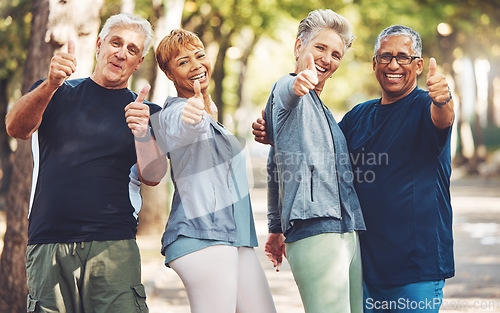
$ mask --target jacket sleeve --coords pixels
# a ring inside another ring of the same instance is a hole
[[[288,111],[292,111],[299,105],[301,98],[300,96],[296,95],[293,89],[293,86],[297,78],[296,76],[289,75],[282,78],[277,82],[277,86],[275,94],[279,101],[277,101],[282,108]]]
[[[268,179],[268,211],[267,215],[268,219],[268,228],[270,233],[282,233],[281,220],[281,205],[279,188],[277,167],[274,158],[275,156],[274,151],[274,147],[271,146],[269,153],[267,165]]]
[[[191,144],[202,134],[207,132],[210,126],[210,118],[208,113],[204,112],[201,122],[194,125],[187,123],[182,120],[182,114],[187,101],[177,101],[177,102],[167,106],[160,112],[158,124],[159,124],[159,130],[154,130],[157,136],[160,131],[160,135],[164,138],[166,150],[169,152],[184,146]]]

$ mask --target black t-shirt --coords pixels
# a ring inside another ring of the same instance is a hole
[[[142,204],[141,200],[133,135],[126,123],[124,108],[138,96],[128,89],[107,89],[97,84],[89,78],[66,81],[53,96],[44,113],[41,125],[32,137],[32,147],[34,163],[32,192],[30,202],[29,227],[29,244],[92,241],[121,240],[135,238],[137,223],[137,215]],[[156,104],[148,103],[152,114],[160,109]],[[39,85],[41,80],[33,85],[32,89]]]

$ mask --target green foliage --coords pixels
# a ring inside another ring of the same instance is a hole
[[[4,3],[0,3],[0,42],[2,43],[0,46],[0,79],[11,79],[17,73],[22,70],[22,66],[27,56],[27,50],[31,19],[30,7],[31,9],[31,1],[27,0],[17,0]]]
[[[327,83],[322,97],[327,105],[335,111],[342,112],[359,102],[380,96],[379,88],[372,71],[373,49],[376,37],[381,30],[393,24],[402,24],[412,27],[420,33],[423,43],[423,56],[427,63],[430,56],[436,57],[439,67],[449,74],[452,70],[452,65],[456,58],[466,55],[473,59],[481,57],[489,59],[491,64],[498,64],[500,56],[500,6],[498,0],[418,0],[396,1],[364,0],[314,0],[306,1],[283,0],[186,0],[182,21],[182,26],[199,34],[215,62],[221,42],[228,40],[228,50],[222,50],[229,56],[224,59],[223,98],[230,113],[234,112],[241,100],[238,93],[242,66],[246,61],[247,78],[244,82],[244,101],[260,108],[265,104],[272,82],[294,69],[294,62],[292,52],[297,25],[311,10],[329,8],[345,16],[351,21],[357,38],[352,48],[347,52],[339,69]],[[26,49],[29,36],[30,10],[31,0],[11,0],[0,2],[0,78],[19,77],[27,53]],[[151,0],[135,0],[135,13],[147,18],[154,26],[158,17],[158,13]],[[106,0],[102,15],[102,21],[121,10],[121,0]],[[442,23],[446,23],[453,29],[449,36],[439,35],[437,28]],[[425,88],[426,67],[418,83]],[[243,56],[248,49],[253,51],[248,59]],[[231,55],[228,51],[239,52]]]

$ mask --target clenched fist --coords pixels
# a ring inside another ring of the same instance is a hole
[[[297,78],[293,86],[293,89],[296,94],[301,97],[305,95],[315,88],[319,81],[318,80],[317,72],[315,68],[314,59],[311,53],[307,56],[308,68],[300,72],[297,76]]]

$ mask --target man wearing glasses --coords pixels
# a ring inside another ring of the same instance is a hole
[[[417,78],[423,71],[424,61],[421,57],[422,46],[420,36],[413,29],[399,25],[393,25],[382,31],[377,38],[373,60],[373,69],[382,90],[382,97],[359,104],[346,114],[339,124],[346,138],[352,162],[356,191],[360,201],[367,229],[360,237],[364,285],[364,309],[365,313],[380,312],[438,312],[442,301],[444,280],[454,276],[452,217],[449,188],[451,171],[450,142],[451,127],[454,119],[453,102],[445,76],[436,72],[436,61],[431,57],[426,82],[429,92],[417,88]],[[265,131],[265,121],[260,118],[252,125],[256,141],[267,143]],[[270,163],[268,167],[271,171],[274,165]]]
[[[382,97],[358,105],[345,115],[339,125],[346,137],[354,171],[360,173],[355,184],[365,220],[367,230],[360,238],[363,267],[365,312],[438,312],[443,296],[444,280],[454,276],[452,225],[449,185],[451,171],[450,142],[451,127],[454,117],[453,102],[445,76],[436,72],[436,61],[431,57],[426,81],[429,92],[417,88],[417,76],[423,72],[424,61],[421,57],[422,46],[420,36],[413,29],[399,25],[393,25],[382,31],[377,38],[373,60],[373,69],[382,90]],[[368,162],[367,155],[378,156],[377,161]],[[370,173],[371,180],[362,180],[366,173]]]

